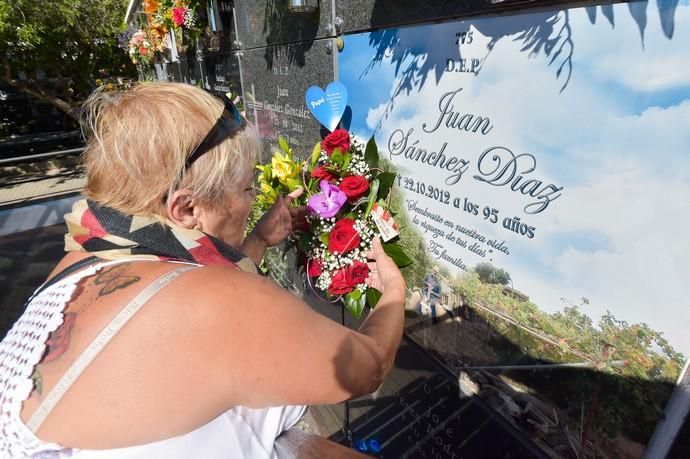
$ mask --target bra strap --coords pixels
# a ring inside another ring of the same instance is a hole
[[[43,400],[39,406],[34,412],[27,423],[27,427],[35,434],[60,400],[82,373],[126,323],[139,311],[144,304],[166,285],[184,273],[198,266],[186,265],[165,273],[150,284],[143,290],[118,313],[82,353]]]

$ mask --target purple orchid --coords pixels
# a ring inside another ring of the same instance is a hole
[[[317,214],[323,218],[330,218],[336,215],[347,200],[347,196],[335,185],[330,184],[325,180],[320,180],[319,185],[322,192],[312,196],[308,201],[307,206],[309,210]]]

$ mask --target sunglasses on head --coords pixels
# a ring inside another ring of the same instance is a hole
[[[245,126],[246,122],[230,98],[228,93],[222,98],[225,106],[223,112],[214,125],[205,137],[195,148],[187,158],[185,165],[186,169],[190,167],[197,159],[221,143],[226,139],[231,137]]]

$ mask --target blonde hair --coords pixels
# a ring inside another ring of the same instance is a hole
[[[223,102],[198,87],[179,83],[156,82],[138,84],[132,89],[117,93],[98,90],[90,96],[83,108],[82,128],[87,142],[84,154],[87,178],[85,193],[88,198],[128,214],[143,215],[165,215],[165,198],[177,188],[190,188],[200,203],[216,208],[225,204],[230,193],[238,192],[251,173],[254,162],[260,157],[261,145],[255,130],[249,125],[203,155],[185,172],[186,158],[211,129],[223,110]]]

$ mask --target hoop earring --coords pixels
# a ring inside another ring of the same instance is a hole
[[[202,231],[203,231],[201,222],[199,222],[198,219],[192,228],[193,230]]]

